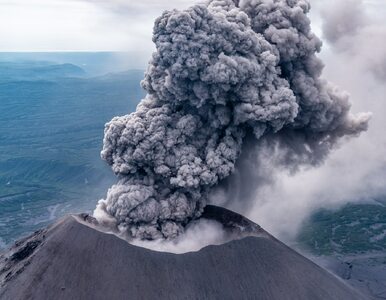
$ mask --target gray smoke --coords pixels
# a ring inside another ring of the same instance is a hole
[[[119,179],[118,183],[110,188],[106,199],[99,202],[98,208],[113,218],[119,228],[133,237],[142,239],[175,238],[191,220],[199,217],[213,190],[221,187],[229,176],[245,169],[239,168],[252,153],[281,152],[275,158],[278,164],[296,171],[297,167],[303,164],[318,165],[342,137],[356,135],[367,129],[369,114],[351,115],[348,95],[320,78],[324,64],[314,55],[321,49],[321,41],[310,31],[310,21],[306,15],[311,7],[305,0],[243,0],[239,3],[229,0],[215,0],[180,11],[168,11],[155,21],[153,41],[157,47],[141,85],[148,92],[133,114],[115,118],[106,125],[103,150],[101,156],[109,163]],[[264,181],[264,172],[255,171],[261,175],[259,179]]]
[[[333,4],[329,3],[328,4],[324,3],[322,13],[324,20],[322,27],[323,31],[323,37],[331,44],[336,44],[340,42],[343,37],[356,35],[367,22],[364,12],[365,11],[364,6],[361,0],[344,0],[339,2],[335,1]]]
[[[335,51],[341,54],[351,56],[352,63],[355,63],[363,72],[370,71],[374,77],[383,83],[386,78],[386,32],[384,11],[384,7],[379,7],[380,18],[375,13],[371,14],[366,9],[365,3],[361,0],[348,0],[332,1],[324,0],[321,9],[323,35],[326,40],[333,49]]]

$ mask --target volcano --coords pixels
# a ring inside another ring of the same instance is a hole
[[[95,219],[85,214],[67,216],[48,228],[36,232],[31,236],[19,241],[0,257],[0,299],[7,299],[246,299],[335,299],[344,300],[365,299],[361,295],[336,277],[288,247],[265,231],[261,227],[237,213],[215,206],[207,206],[201,218],[219,222],[232,239],[224,244],[207,246],[199,251],[180,254],[159,252],[132,245],[116,236],[96,229],[98,225]]]

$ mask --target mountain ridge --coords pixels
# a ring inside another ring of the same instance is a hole
[[[199,251],[177,254],[153,251],[132,245],[114,235],[104,233],[87,226],[84,222],[96,222],[86,215],[75,217],[68,216],[46,229],[37,232],[31,237],[18,242],[10,251],[2,254],[0,260],[0,278],[2,285],[0,296],[4,299],[106,299],[191,299],[276,299],[366,299],[336,277],[289,248],[274,238],[254,223],[230,211],[211,206],[211,213],[207,213],[207,220],[228,219],[224,226],[227,230],[241,238],[224,244],[207,246]],[[255,230],[243,230],[249,226]],[[75,218],[84,218],[82,223]]]

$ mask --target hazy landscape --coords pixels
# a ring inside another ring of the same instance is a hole
[[[63,56],[70,62],[41,60],[9,59],[9,55],[0,59],[0,137],[0,248],[5,248],[18,239],[46,226],[67,213],[82,212],[91,212],[95,207],[96,200],[105,197],[106,190],[117,180],[111,170],[100,158],[102,144],[104,124],[114,116],[133,111],[144,93],[139,84],[145,71],[139,70],[129,70],[122,72],[112,72],[101,75],[102,65],[83,69],[80,65],[72,63],[69,54]],[[368,285],[367,280],[375,282],[384,276],[386,265],[386,214],[385,199],[381,198],[361,204],[347,204],[334,210],[318,210],[305,222],[296,239],[289,243],[343,277],[348,276],[354,285]],[[380,281],[374,289],[382,290],[384,286]],[[352,274],[352,266],[361,272]]]
[[[139,84],[144,72],[133,70],[125,72],[94,77],[80,67],[70,63],[61,64],[45,61],[2,61],[0,65],[0,133],[0,246],[4,247],[16,239],[44,226],[68,212],[89,211],[94,208],[96,199],[103,197],[107,189],[116,178],[111,171],[99,157],[103,136],[104,124],[114,116],[125,113],[129,107],[132,111],[143,94]]]

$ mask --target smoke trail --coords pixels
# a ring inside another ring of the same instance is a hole
[[[216,0],[181,11],[166,11],[155,23],[153,40],[156,48],[142,84],[147,93],[133,114],[115,118],[106,125],[103,150],[101,155],[110,165],[119,178],[118,183],[110,188],[106,199],[99,202],[98,208],[113,218],[120,229],[128,232],[130,236],[144,239],[175,238],[190,221],[200,216],[202,209],[206,204],[211,190],[233,173],[242,151],[280,150],[279,162],[294,169],[300,164],[318,164],[341,137],[358,134],[367,128],[368,114],[350,115],[348,96],[320,78],[323,65],[315,55],[321,48],[321,42],[310,30],[310,22],[306,15],[311,7],[305,0],[246,0],[239,3],[229,0]]]

